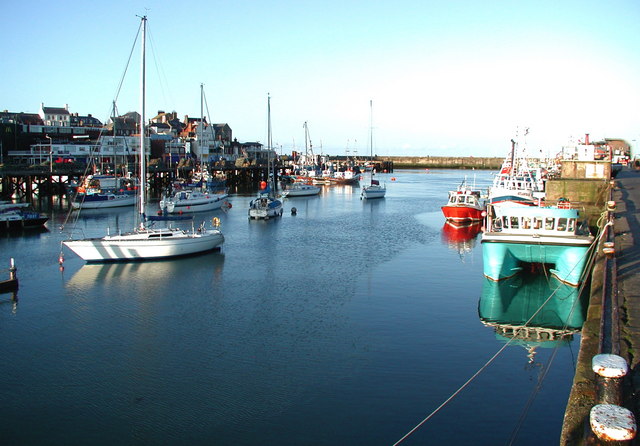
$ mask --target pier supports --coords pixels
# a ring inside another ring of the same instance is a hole
[[[0,281],[0,292],[3,293],[10,292],[14,292],[18,290],[17,268],[16,268],[14,259],[12,257],[10,260],[9,276],[9,280]]]

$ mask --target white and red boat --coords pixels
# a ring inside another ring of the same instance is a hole
[[[480,190],[475,190],[467,185],[466,180],[454,191],[450,191],[447,205],[441,207],[443,213],[447,221],[459,224],[480,221],[484,218],[485,212],[485,203]]]

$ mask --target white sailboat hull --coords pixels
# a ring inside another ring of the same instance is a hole
[[[96,209],[111,208],[129,206],[133,206],[136,202],[136,195],[122,195],[110,194],[106,196],[104,200],[89,200],[89,199],[77,201],[73,201],[71,204],[74,209]]]
[[[370,186],[366,186],[362,188],[361,194],[361,198],[366,199],[383,198],[386,193],[386,189],[387,188],[375,185]]]
[[[224,235],[218,230],[211,230],[188,232],[177,229],[164,229],[160,230],[143,230],[121,235],[106,236],[101,238],[78,240],[68,240],[62,243],[87,262],[131,261],[168,258],[191,255],[210,251],[221,246],[224,241]]]
[[[191,213],[208,211],[220,209],[224,205],[225,199],[229,196],[226,194],[202,194],[202,197],[192,199],[178,200],[161,200],[160,205],[161,209],[166,208],[168,212],[173,214],[182,213]]]

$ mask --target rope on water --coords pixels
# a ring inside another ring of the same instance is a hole
[[[460,393],[496,359],[514,340],[519,332],[528,326],[531,322],[557,292],[560,287],[557,287],[550,295],[540,306],[530,318],[522,326],[518,328],[513,337],[508,341],[475,373],[449,397],[427,416],[401,438],[392,445],[397,446],[416,431],[444,407]],[[512,437],[511,441],[513,441],[514,436],[519,429],[524,418],[525,413],[521,418]],[[599,235],[594,240],[591,246],[595,246],[605,231],[601,230]],[[594,255],[591,255],[589,262],[588,260],[587,269],[593,263]],[[585,285],[584,280],[579,288],[579,296]],[[590,248],[584,255],[596,252]],[[539,391],[538,387],[534,392],[533,397]],[[525,408],[526,412],[530,406],[529,402]],[[543,379],[548,372],[548,369],[544,372]],[[572,312],[576,304],[575,302],[572,308]],[[610,224],[608,222],[605,227]]]

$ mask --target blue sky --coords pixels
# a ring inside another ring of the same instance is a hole
[[[572,138],[622,138],[640,143],[640,4],[637,0],[581,1],[568,0],[508,1],[453,0],[339,1],[214,1],[181,3],[165,1],[51,2],[36,0],[28,2],[3,2],[0,29],[3,44],[0,74],[0,109],[37,113],[42,102],[49,106],[69,106],[71,112],[94,115],[106,123],[140,23],[137,15],[148,15],[147,115],[163,110],[191,116],[200,116],[200,87],[203,83],[211,121],[229,123],[237,140],[266,142],[267,92],[271,95],[273,142],[284,153],[305,148],[303,122],[307,121],[316,153],[369,155],[370,111],[373,117],[373,152],[382,155],[436,156],[440,155],[505,156],[518,130],[529,127],[527,144],[531,150],[555,153]],[[117,104],[119,112],[139,111],[139,49],[137,45]]]

